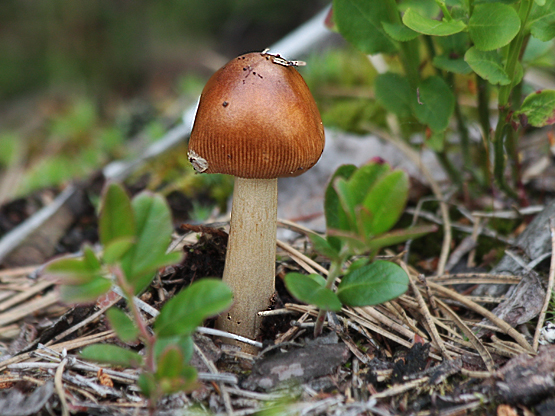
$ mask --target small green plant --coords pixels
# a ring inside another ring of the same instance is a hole
[[[61,279],[60,291],[62,299],[68,302],[86,302],[95,300],[116,285],[122,290],[129,313],[114,306],[107,311],[107,317],[118,338],[125,343],[141,340],[145,347],[144,356],[130,349],[108,344],[98,344],[85,347],[81,354],[84,358],[115,365],[140,369],[141,373],[138,384],[153,407],[162,395],[193,388],[196,378],[196,370],[188,364],[193,352],[192,334],[205,318],[221,313],[232,304],[232,292],[226,285],[217,279],[202,279],[183,290],[167,302],[154,322],[152,334],[132,298],[145,290],[150,284],[159,268],[179,262],[182,254],[175,252],[166,253],[171,237],[172,230],[171,213],[164,199],[160,196],[145,192],[131,200],[121,186],[110,183],[103,196],[99,225],[100,241],[103,247],[103,254],[97,255],[89,246],[83,247],[83,256],[79,258],[61,258],[50,263],[46,268],[46,273]]]
[[[317,274],[305,275],[298,273],[288,273],[285,277],[285,285],[292,295],[301,301],[315,305],[320,309],[314,332],[317,337],[321,332],[326,311],[339,311],[343,305],[352,306],[363,306],[379,304],[398,297],[407,290],[409,281],[405,271],[395,263],[381,260],[372,261],[381,248],[402,242],[422,235],[436,229],[429,226],[418,226],[407,229],[390,231],[401,215],[405,206],[408,194],[408,177],[405,172],[391,169],[389,165],[384,163],[370,163],[357,169],[354,165],[342,165],[334,174],[326,190],[324,203],[327,231],[326,238],[316,234],[310,236],[315,251],[330,259],[330,266],[327,279]],[[335,280],[342,276],[336,291],[333,290]]]
[[[543,55],[553,51],[553,40],[555,36],[555,0],[333,0],[333,18],[337,29],[347,41],[366,54],[384,54],[398,59],[390,59],[392,71],[378,75],[374,81],[376,101],[387,111],[396,115],[401,123],[420,122],[421,131],[426,131],[426,144],[435,151],[454,183],[462,184],[462,176],[448,155],[449,145],[446,135],[451,125],[456,125],[461,144],[457,156],[463,161],[463,170],[484,186],[491,186],[491,174],[500,189],[513,198],[524,198],[520,175],[517,145],[519,131],[524,131],[528,126],[541,127],[555,123],[555,90],[530,91],[522,82],[525,70]],[[465,114],[459,104],[460,87],[455,86],[457,79],[473,83],[477,91],[476,102],[477,114]],[[477,118],[485,143],[472,144],[466,119],[469,115]],[[498,121],[495,128],[491,129],[489,103],[493,90],[497,90]],[[512,166],[512,185],[505,176],[506,158]],[[489,152],[493,155],[493,167],[490,166]],[[514,190],[514,186],[520,186],[520,195]]]

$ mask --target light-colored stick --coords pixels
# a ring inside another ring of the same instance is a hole
[[[552,294],[555,281],[555,220],[551,219],[549,224],[551,233],[551,241],[552,245],[551,258],[550,268],[547,287],[546,290],[546,296],[540,313],[538,318],[538,322],[536,328],[533,341],[533,350],[538,352],[539,343],[539,339],[544,322],[547,309],[548,309]]]

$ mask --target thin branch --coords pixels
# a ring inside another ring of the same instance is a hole
[[[445,360],[450,360],[451,358],[438,332],[434,322],[426,304],[423,297],[418,288],[410,272],[406,266],[402,261],[401,266],[407,274],[412,290],[420,308],[420,311],[428,325],[431,335],[435,345],[439,350],[441,354]]]
[[[55,388],[57,393],[58,394],[62,409],[62,416],[69,416],[69,412],[66,398],[64,388],[62,382],[62,378],[65,366],[67,363],[67,358],[64,358],[58,366],[56,371],[54,380],[55,384]]]
[[[433,289],[450,298],[458,301],[470,309],[481,315],[493,323],[503,332],[510,336],[520,345],[526,350],[531,353],[533,353],[532,347],[526,340],[523,335],[517,331],[506,322],[498,317],[490,311],[452,290],[429,281],[428,283]]]
[[[532,346],[534,351],[537,351],[539,346],[539,339],[544,322],[547,309],[548,309],[552,294],[555,281],[555,222],[553,218],[550,219],[551,243],[552,247],[550,268],[547,287],[546,290],[546,294],[542,308],[538,317],[538,321],[535,332]]]

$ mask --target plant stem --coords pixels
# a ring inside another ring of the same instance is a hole
[[[489,137],[491,128],[490,121],[490,112],[489,108],[490,94],[489,83],[476,74],[477,94],[477,98],[478,114],[479,120],[483,133],[484,137]]]
[[[452,21],[453,19],[445,4],[445,2],[441,0],[435,0],[436,4],[439,6],[442,11],[443,14],[447,21]]]
[[[325,287],[328,289],[332,289],[336,278],[341,274],[342,270],[342,266],[347,257],[346,254],[340,254],[339,259],[331,262],[330,267],[326,281]],[[314,329],[314,338],[318,337],[322,332],[324,322],[327,310],[323,309],[320,309],[317,317]]]
[[[507,85],[501,86],[499,90],[498,104],[499,108],[499,116],[493,141],[494,143],[494,176],[500,188],[513,198],[518,199],[518,195],[507,183],[504,176],[505,164],[504,145],[505,135],[508,126],[511,111],[509,101],[512,91],[516,84],[516,70],[521,54],[522,46],[525,38],[524,33],[527,20],[533,4],[533,0],[522,0],[520,5],[519,14],[521,25],[520,31],[510,44],[505,70],[511,82]]]
[[[418,39],[414,39],[407,42],[399,42],[400,50],[399,54],[402,65],[410,85],[415,91],[420,80],[419,67],[420,60],[419,57],[419,46]],[[390,22],[394,23],[403,24],[398,10],[396,0],[385,0],[389,16]]]
[[[456,168],[448,157],[446,152],[443,150],[439,152],[436,150],[436,155],[440,163],[449,177],[459,188],[462,187],[463,181],[460,173],[458,169]]]
[[[120,267],[114,267],[112,272],[116,278],[116,282],[121,289],[131,312],[145,346],[146,351],[145,366],[147,371],[153,373],[156,371],[156,367],[154,357],[154,349],[155,337],[151,335],[139,310],[134,301],[134,290],[128,283],[124,276],[124,274]]]

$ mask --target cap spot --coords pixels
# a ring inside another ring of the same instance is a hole
[[[226,101],[225,101],[222,103],[223,107],[227,107],[229,103]]]

